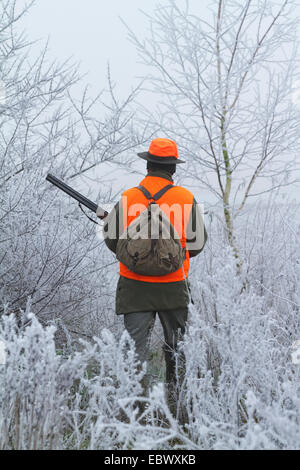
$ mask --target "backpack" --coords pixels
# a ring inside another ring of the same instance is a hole
[[[186,250],[182,247],[180,239],[175,229],[167,215],[162,211],[157,203],[158,199],[170,189],[174,187],[173,185],[168,185],[152,196],[147,189],[142,186],[137,187],[145,196],[148,200],[148,207],[139,214],[124,231],[121,235],[117,243],[116,254],[117,259],[126,266],[131,271],[140,275],[155,276],[162,276],[176,271],[182,266],[186,255]]]

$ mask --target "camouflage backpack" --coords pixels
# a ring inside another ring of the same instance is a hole
[[[133,272],[141,275],[154,276],[162,276],[173,272],[179,269],[183,264],[185,257],[185,251],[182,247],[180,239],[174,227],[165,213],[160,208],[156,202],[170,189],[174,187],[170,184],[163,188],[153,196],[142,186],[137,187],[143,193],[148,200],[148,207],[140,213],[124,231],[117,242],[116,258]]]

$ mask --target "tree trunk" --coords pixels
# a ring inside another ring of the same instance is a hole
[[[225,220],[228,241],[233,250],[236,261],[237,268],[237,272],[240,273],[242,263],[238,249],[236,243],[234,233],[234,229],[232,219],[232,215],[229,204],[231,190],[232,178],[232,171],[229,158],[227,144],[226,139],[225,120],[226,112],[225,110],[221,119],[221,135],[222,151],[225,167],[226,182],[225,187],[223,194],[223,208]]]

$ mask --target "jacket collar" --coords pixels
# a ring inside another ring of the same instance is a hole
[[[147,173],[146,178],[147,176],[163,178],[171,182],[172,183],[174,182],[170,173],[167,172],[162,170],[155,171],[151,171],[151,170]]]

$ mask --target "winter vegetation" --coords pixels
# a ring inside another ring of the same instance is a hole
[[[5,86],[5,97],[0,103],[0,449],[126,449],[199,449],[300,449],[300,360],[292,346],[300,337],[300,263],[299,246],[300,224],[298,203],[286,194],[297,177],[300,109],[291,97],[297,76],[297,24],[291,13],[293,1],[221,0],[212,2],[210,23],[200,19],[172,0],[150,20],[152,37],[141,41],[130,29],[129,36],[152,71],[145,81],[124,100],[117,99],[109,69],[106,90],[91,98],[87,88],[78,101],[73,90],[84,83],[74,63],[49,63],[46,46],[37,57],[32,57],[30,45],[18,26],[24,14],[30,15],[30,7],[20,11],[15,0],[3,0],[0,4],[0,80]],[[161,332],[157,327],[148,368],[154,382],[146,397],[141,384],[147,368],[137,362],[133,342],[123,329],[122,320],[114,315],[114,295],[118,265],[96,233],[95,227],[70,199],[60,194],[44,180],[49,170],[96,201],[114,203],[113,191],[100,189],[90,195],[86,177],[106,162],[131,169],[133,155],[155,135],[164,135],[176,139],[182,155],[187,161],[185,180],[211,192],[215,202],[205,205],[208,242],[202,254],[191,262],[191,295],[189,326],[181,347],[187,369],[182,383],[177,417],[169,411],[164,395],[164,368],[157,359],[161,354]],[[156,113],[150,113],[140,104],[144,86],[160,96]]]

